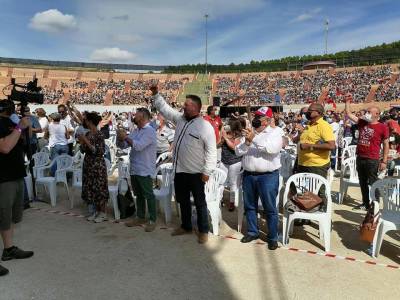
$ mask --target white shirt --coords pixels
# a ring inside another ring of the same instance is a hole
[[[176,127],[174,141],[173,162],[176,173],[187,173],[192,174],[201,173],[207,175],[211,175],[215,169],[217,164],[217,153],[215,132],[211,124],[200,116],[189,121],[179,112],[169,106],[161,95],[158,94],[153,97],[154,104],[158,111],[167,119],[175,123]]]
[[[330,124],[333,130],[333,133],[335,137],[335,142],[337,146],[338,143],[338,135],[340,127],[340,124],[336,122],[334,122]]]
[[[245,171],[254,172],[271,172],[281,168],[280,156],[280,152],[282,148],[282,139],[281,130],[276,127],[274,128],[268,127],[260,133],[256,134],[250,146],[246,145],[245,138],[242,138],[240,144],[236,146],[235,151],[236,155],[242,156],[242,166]]]
[[[60,124],[55,123],[51,123],[48,125],[49,135],[49,147],[53,147],[55,145],[66,145],[69,143],[68,142],[65,136],[66,130],[65,126]]]
[[[45,133],[44,133],[45,131],[48,127],[49,123],[47,118],[45,117],[41,117],[39,118],[38,119],[38,120],[42,129],[42,133],[37,133],[37,138],[43,138]]]
[[[64,125],[70,132],[70,130],[74,130],[74,128],[71,123],[71,119],[69,115],[68,114],[65,118],[60,120],[60,125]],[[74,134],[70,134],[70,138],[68,140],[68,144],[73,143],[74,143],[75,139],[74,138]]]

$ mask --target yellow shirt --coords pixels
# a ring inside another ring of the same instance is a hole
[[[309,144],[317,144],[324,143],[330,141],[335,141],[332,127],[321,117],[314,124],[307,125],[300,137],[300,144],[304,143]],[[302,150],[299,146],[298,160],[298,164],[302,166],[306,166],[310,167],[315,166],[324,166],[330,162],[330,150]]]

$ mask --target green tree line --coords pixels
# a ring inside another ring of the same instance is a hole
[[[238,64],[232,63],[228,65],[215,65],[209,64],[206,71],[214,73],[259,72],[267,72],[293,70],[301,70],[305,63],[324,60],[330,60],[336,63],[337,67],[365,66],[372,65],[376,65],[396,63],[400,63],[400,41],[396,41],[388,44],[384,43],[380,45],[367,47],[357,50],[336,52],[332,54],[320,55],[291,56],[272,60],[250,61],[250,63],[242,63]],[[186,64],[188,65],[170,66],[164,69],[163,73],[186,73],[205,72],[205,64]]]

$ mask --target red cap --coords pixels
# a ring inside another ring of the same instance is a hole
[[[264,117],[271,118],[273,117],[273,113],[271,108],[267,107],[262,107],[256,111],[255,114],[255,115]]]

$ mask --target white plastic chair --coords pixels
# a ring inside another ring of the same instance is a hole
[[[70,202],[71,202],[71,209],[73,208],[74,204],[74,191],[77,189],[81,190],[82,188],[82,169],[75,169],[73,173],[72,182],[72,194]]]
[[[161,153],[157,158],[156,161],[156,165],[162,162],[168,158],[172,157],[172,152],[163,152],[165,153]]]
[[[110,185],[108,186],[109,196],[109,200],[111,203],[113,207],[115,220],[119,220],[120,218],[120,212],[118,206],[118,198],[117,198],[119,191],[121,185],[123,181],[125,181],[129,183],[130,174],[129,173],[129,164],[128,164],[121,161],[117,164],[118,170],[118,181],[117,185]]]
[[[286,182],[289,177],[293,174],[293,170],[295,159],[295,157],[286,151],[281,151],[280,161],[281,161],[280,175],[283,177],[284,182]]]
[[[162,181],[161,188],[153,190],[156,200],[160,202],[161,206],[163,209],[165,217],[165,223],[168,224],[171,220],[171,206],[173,181],[172,183],[173,175],[173,168],[172,163],[167,163],[160,165],[160,170],[162,178],[161,183]]]
[[[32,177],[28,172],[26,177],[24,177],[24,179],[28,195],[28,197],[30,201],[34,200],[33,190]]]
[[[208,210],[210,215],[213,229],[213,234],[218,236],[219,232],[219,226],[222,216],[220,206],[221,198],[222,200],[221,193],[221,185],[223,190],[223,185],[226,179],[227,175],[223,170],[217,168],[212,174],[209,179],[205,185],[205,194],[207,205]]]
[[[400,179],[396,178],[386,178],[382,180],[379,180],[373,184],[370,190],[370,199],[376,203],[377,201],[375,194],[376,189],[379,189],[381,198],[383,199],[383,206],[374,237],[372,251],[372,256],[376,258],[379,254],[385,233],[392,230],[400,231]]]
[[[304,219],[316,221],[319,223],[319,230],[320,238],[324,240],[325,251],[329,253],[330,249],[331,217],[332,203],[330,185],[326,179],[319,175],[308,173],[299,173],[290,177],[286,184],[285,191],[283,197],[283,206],[284,208],[287,201],[290,188],[290,184],[293,182],[296,187],[302,187],[311,192],[317,194],[322,186],[325,185],[326,207],[326,212],[319,211],[313,212],[295,212],[290,214],[284,210],[283,221],[283,233],[282,244],[287,245],[289,241],[289,234],[292,232],[295,219]]]
[[[342,167],[340,182],[339,203],[339,204],[343,203],[343,201],[347,193],[348,187],[351,186],[359,186],[359,182],[357,170],[356,165],[356,157],[352,157],[344,160]],[[344,178],[345,174],[349,174],[349,178]]]
[[[237,232],[241,232],[243,222],[244,214],[244,202],[243,198],[242,179],[242,174],[240,175],[239,190],[239,195],[238,214],[238,219]],[[281,176],[279,176],[279,182],[278,193],[276,199],[276,203],[277,211],[279,206],[280,193],[284,183],[284,178]],[[262,208],[261,198],[260,200],[259,198],[259,207]]]
[[[38,168],[38,174],[43,174],[46,169],[50,170],[55,163],[57,166],[56,172],[54,177],[49,176],[47,177],[40,177],[36,179],[35,185],[43,185],[47,188],[50,195],[51,203],[52,207],[56,205],[57,193],[56,187],[57,183],[62,182],[65,186],[67,191],[68,199],[70,199],[68,184],[66,175],[68,170],[72,167],[73,159],[70,155],[60,155],[53,160],[49,166]]]
[[[350,146],[351,143],[353,138],[351,137],[344,137],[343,140],[343,148],[345,148],[349,146]]]
[[[34,154],[33,155],[32,157],[34,161],[33,172],[34,179],[35,178],[42,177],[44,176],[43,173],[38,174],[38,171],[41,172],[42,168],[46,166],[50,163],[49,154],[50,153],[44,152],[38,152]]]

